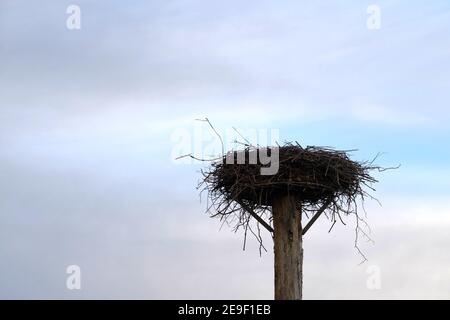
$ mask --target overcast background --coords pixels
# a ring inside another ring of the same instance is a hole
[[[29,298],[258,299],[273,299],[273,258],[270,239],[265,242],[270,251],[260,256],[252,238],[246,251],[242,251],[243,233],[236,234],[205,214],[206,202],[200,202],[197,186],[201,165],[177,163],[172,160],[181,147],[204,149],[210,142],[207,129],[193,119],[208,117],[222,134],[234,126],[244,130],[278,129],[280,141],[296,140],[305,145],[327,145],[345,149],[360,149],[353,155],[356,160],[372,159],[378,152],[385,152],[377,163],[384,166],[403,165],[400,169],[379,174],[376,196],[383,204],[382,208],[374,201],[366,203],[374,244],[362,241],[361,247],[370,261],[358,266],[361,258],[354,248],[354,220],[327,233],[330,223],[322,216],[305,239],[304,298],[376,298],[450,298],[450,145],[450,3],[446,1],[314,1],[210,1],[188,0],[136,1],[42,1],[0,0],[0,298]],[[66,289],[66,267],[75,264],[81,267],[81,290]],[[73,3],[81,7],[81,30],[66,29],[67,7]],[[367,6],[377,4],[381,10],[381,30],[367,28]],[[380,270],[381,287],[375,291],[366,285],[372,270]],[[193,138],[200,125],[205,136]]]

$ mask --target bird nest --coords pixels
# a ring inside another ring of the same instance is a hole
[[[354,213],[356,220],[356,233],[355,246],[362,255],[357,245],[358,234],[362,233],[370,241],[370,229],[366,222],[358,213],[358,200],[363,201],[367,197],[374,199],[367,191],[376,190],[371,186],[378,181],[370,173],[374,170],[383,171],[387,169],[372,165],[375,159],[369,162],[358,162],[350,159],[349,154],[352,150],[337,150],[329,148],[311,146],[303,147],[298,144],[288,143],[283,146],[264,148],[249,146],[242,150],[229,152],[213,162],[206,171],[202,171],[203,178],[199,186],[208,192],[209,205],[207,209],[213,217],[218,217],[229,224],[233,220],[235,231],[243,226],[246,235],[248,228],[254,234],[263,248],[259,227],[260,224],[272,232],[272,203],[277,197],[288,196],[293,197],[301,210],[312,222],[323,212],[332,222],[331,229],[338,220],[345,224],[343,217]],[[278,158],[278,169],[276,173],[267,175],[261,174],[261,169],[266,168],[267,164],[253,155],[262,151],[266,152],[273,162]],[[256,219],[258,231],[253,231],[250,224],[251,218]]]
[[[303,205],[316,205],[328,199],[341,200],[352,200],[359,195],[364,196],[365,192],[362,187],[377,182],[368,172],[375,167],[370,164],[351,161],[348,155],[348,151],[341,151],[328,148],[314,147],[309,146],[304,148],[298,145],[289,144],[275,149],[270,147],[265,150],[248,147],[243,150],[230,153],[217,162],[213,162],[209,171],[204,172],[204,180],[210,195],[213,199],[218,198],[226,202],[234,201],[247,204],[252,207],[259,206],[271,206],[273,199],[285,195],[290,195]],[[255,159],[259,152],[266,152],[268,157],[274,162],[276,150],[278,154],[278,171],[274,174],[261,174],[261,169],[268,166],[261,163],[260,159],[251,162],[252,152]]]

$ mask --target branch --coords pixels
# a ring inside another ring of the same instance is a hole
[[[331,203],[332,202],[332,198],[329,198],[316,213],[302,230],[302,236],[305,235],[308,230],[318,218],[326,209]]]
[[[272,227],[258,215],[249,207],[242,202],[243,201],[237,201],[236,199],[236,202],[254,218],[263,226],[270,232],[273,233],[274,231]]]
[[[215,128],[214,127],[208,118],[204,118],[206,119],[197,119],[195,120],[200,121],[206,122],[208,123],[210,127],[216,135],[220,140],[222,148],[222,158],[224,155],[224,143],[222,138]]]

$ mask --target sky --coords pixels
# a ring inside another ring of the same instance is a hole
[[[144,1],[44,1],[0,0],[0,272],[0,299],[47,299],[273,299],[273,255],[270,236],[264,237],[268,251],[260,256],[256,242],[250,240],[243,252],[243,236],[205,214],[206,198],[196,189],[204,163],[173,159],[187,152],[206,157],[219,153],[218,142],[205,123],[194,120],[208,118],[227,143],[233,142],[233,126],[261,143],[274,137],[279,141],[297,141],[303,145],[332,146],[341,149],[359,149],[351,154],[355,160],[370,160],[381,151],[377,164],[388,167],[402,164],[399,169],[375,174],[379,181],[375,195],[383,205],[368,200],[365,205],[374,243],[361,241],[360,246],[369,260],[363,264],[354,246],[354,220],[328,231],[331,222],[322,216],[304,239],[304,299],[450,299],[450,150],[447,145],[450,140],[450,3],[446,1],[304,1],[214,1],[184,0]],[[79,265],[81,289],[67,288],[67,266]],[[73,18],[70,5],[80,8],[80,29],[68,28],[67,20]],[[374,5],[379,9],[379,29],[368,23],[374,14],[367,8]]]

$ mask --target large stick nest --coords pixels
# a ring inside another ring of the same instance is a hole
[[[208,210],[214,209],[213,217],[219,216],[224,222],[234,221],[236,230],[243,226],[246,235],[248,228],[263,245],[258,224],[262,224],[271,232],[272,210],[271,206],[275,198],[288,195],[294,198],[302,212],[307,215],[325,212],[326,216],[332,221],[331,229],[338,219],[344,224],[343,216],[354,214],[356,218],[356,232],[355,247],[361,253],[357,246],[358,233],[362,233],[369,241],[370,228],[358,213],[357,200],[364,201],[365,197],[373,198],[366,189],[374,191],[372,184],[378,181],[369,174],[374,169],[382,171],[387,169],[372,165],[375,159],[370,162],[358,162],[350,159],[349,154],[352,150],[345,151],[322,147],[309,146],[304,148],[298,144],[289,143],[282,146],[263,149],[248,145],[244,150],[228,152],[228,158],[232,157],[233,161],[226,161],[227,155],[223,155],[218,161],[212,162],[208,170],[203,172],[203,179],[200,185],[204,187],[208,192],[209,205]],[[265,151],[270,157],[274,151],[278,150],[279,166],[278,172],[273,175],[261,175],[261,168],[269,165],[263,165],[258,156],[257,161],[249,161],[251,153]],[[252,230],[249,222],[252,217],[257,219],[257,232]],[[245,163],[239,163],[237,159],[243,156],[245,153]]]
[[[255,164],[249,163],[251,153],[265,152],[274,160],[272,156],[272,149],[265,150],[248,147],[240,151],[234,151],[232,156],[234,160],[227,164],[225,155],[221,161],[213,162],[210,170],[204,173],[204,181],[207,185],[209,193],[213,198],[218,197],[227,202],[234,201],[245,203],[251,206],[271,206],[273,199],[285,195],[289,195],[293,197],[304,205],[314,205],[331,198],[335,200],[350,200],[359,195],[365,195],[362,187],[377,182],[368,172],[375,167],[370,164],[351,161],[346,151],[339,151],[328,148],[314,147],[309,146],[304,148],[298,145],[289,144],[278,148],[279,168],[277,173],[273,175],[261,175],[261,167],[269,167],[260,163],[259,157]],[[243,157],[242,153],[245,153],[245,163],[238,164],[238,158]]]

